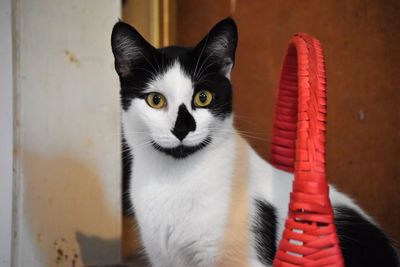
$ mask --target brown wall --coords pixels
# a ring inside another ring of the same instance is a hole
[[[268,158],[275,92],[280,67],[288,41],[295,32],[307,32],[318,38],[324,46],[327,65],[328,89],[328,129],[327,158],[328,178],[342,190],[355,198],[387,231],[395,239],[400,241],[400,199],[398,195],[400,187],[400,134],[399,130],[400,118],[400,20],[397,13],[400,9],[400,1],[369,1],[355,0],[325,1],[315,0],[303,1],[291,0],[281,1],[265,0],[241,1],[225,0],[221,1],[205,0],[190,1],[177,0],[177,43],[184,45],[195,45],[218,20],[232,14],[238,24],[239,32],[239,43],[236,64],[233,75],[235,94],[235,105],[236,123],[239,129],[250,132],[253,137],[248,140],[264,158]]]

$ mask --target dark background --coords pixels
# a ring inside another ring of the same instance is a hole
[[[400,199],[399,195],[400,169],[400,143],[399,139],[400,109],[400,1],[371,1],[353,0],[327,1],[313,0],[301,1],[293,0],[279,1],[255,0],[251,1],[207,0],[195,1],[177,0],[176,40],[178,44],[191,46],[197,43],[217,21],[230,15],[237,21],[239,32],[239,40],[236,63],[233,73],[236,124],[239,129],[251,132],[256,137],[248,139],[255,149],[268,161],[269,155],[273,110],[279,72],[287,45],[294,32],[307,32],[320,40],[324,48],[327,68],[328,92],[327,168],[329,180],[341,190],[353,197],[395,240],[400,241]]]

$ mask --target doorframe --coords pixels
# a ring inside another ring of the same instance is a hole
[[[0,198],[0,209],[1,213],[0,220],[0,227],[1,231],[0,240],[0,266],[11,266],[12,243],[13,197],[13,128],[14,123],[13,110],[13,102],[14,97],[13,90],[13,51],[12,28],[12,0],[0,1],[0,66],[0,149],[0,187],[1,191]]]

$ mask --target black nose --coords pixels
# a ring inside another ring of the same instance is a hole
[[[195,131],[196,127],[196,125],[195,121],[193,117],[189,112],[184,104],[181,104],[179,108],[178,113],[177,119],[173,130],[171,132],[181,141],[187,136],[189,132],[194,131]]]

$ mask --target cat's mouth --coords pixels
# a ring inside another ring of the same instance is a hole
[[[200,144],[193,146],[180,145],[172,148],[166,148],[159,145],[159,144],[154,141],[152,141],[152,146],[157,150],[173,157],[177,159],[180,159],[185,158],[190,155],[191,155],[207,146],[207,145],[211,143],[212,139],[211,136],[207,136]]]

